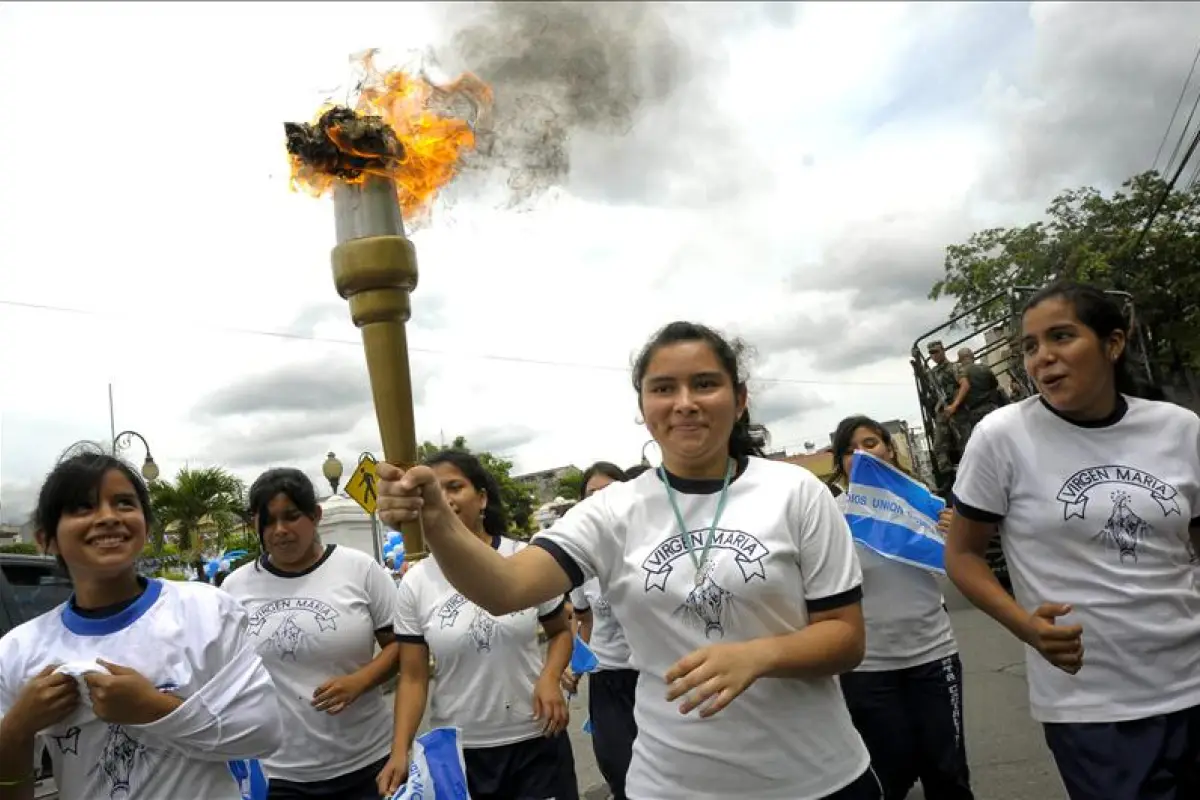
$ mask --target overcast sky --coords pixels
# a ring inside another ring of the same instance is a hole
[[[347,92],[350,53],[379,46],[384,66],[427,52],[447,69],[472,68],[496,87],[500,147],[514,151],[552,130],[558,158],[540,172],[536,191],[514,198],[503,176],[474,174],[457,184],[414,238],[422,271],[410,327],[419,437],[459,436],[511,458],[520,472],[604,459],[632,465],[645,441],[627,371],[631,357],[658,325],[685,317],[743,335],[753,347],[751,408],[783,449],[825,444],[838,418],[858,412],[920,424],[906,351],[949,310],[925,297],[942,270],[943,249],[985,226],[1032,222],[1060,188],[1089,184],[1108,189],[1151,163],[1200,39],[1200,4],[766,4],[622,7],[616,4],[547,4],[537,12],[414,3],[139,3],[126,5],[6,3],[0,7],[0,497],[6,522],[26,517],[40,482],[67,444],[109,436],[107,385],[113,384],[116,427],[144,433],[166,477],[184,466],[222,465],[249,480],[269,465],[296,465],[316,476],[329,449],[351,464],[359,450],[378,448],[361,344],[330,278],[329,253],[334,241],[331,201],[289,193],[281,122],[309,119],[324,99]]]

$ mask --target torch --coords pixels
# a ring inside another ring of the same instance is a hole
[[[371,50],[360,57],[368,75],[359,85],[360,94],[357,109],[337,106],[324,110],[313,124],[284,123],[294,185],[316,195],[332,192],[336,235],[332,258],[333,281],[338,294],[348,302],[352,321],[361,332],[385,460],[406,469],[416,463],[417,453],[411,372],[405,326],[411,315],[410,296],[417,286],[418,275],[415,249],[405,233],[404,215],[421,215],[436,192],[453,178],[462,153],[474,145],[474,128],[468,121],[437,111],[465,98],[477,114],[490,107],[491,90],[474,76],[465,75],[445,87],[398,71],[382,74],[374,69]],[[407,562],[427,557],[420,521],[402,527]]]

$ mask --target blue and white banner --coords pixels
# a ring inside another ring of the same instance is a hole
[[[406,781],[392,796],[391,800],[470,800],[467,785],[464,756],[458,728],[444,727],[431,730],[416,738],[411,749],[409,773]]]
[[[844,511],[854,539],[884,557],[945,575],[944,556],[944,538],[937,529],[939,515],[946,504],[921,484],[893,466],[867,453],[857,452],[853,455],[849,486],[846,493]]]

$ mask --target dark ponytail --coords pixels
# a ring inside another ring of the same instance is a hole
[[[742,362],[748,349],[744,342],[738,340],[728,341],[713,329],[698,323],[678,321],[664,326],[646,343],[635,361],[632,375],[633,387],[640,397],[641,389],[650,361],[659,349],[676,343],[700,341],[706,343],[713,351],[734,386],[735,393],[740,395],[746,391],[747,374]],[[739,460],[747,456],[763,457],[769,438],[768,430],[763,425],[752,423],[748,407],[736,421],[731,431],[729,441],[729,455]]]

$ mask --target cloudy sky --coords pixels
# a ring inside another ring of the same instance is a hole
[[[1031,222],[1060,188],[1087,184],[1108,188],[1150,166],[1200,38],[1200,4],[851,4],[543,5],[539,11],[410,3],[0,4],[0,503],[5,521],[20,521],[58,453],[74,441],[109,436],[108,384],[113,386],[116,427],[144,433],[167,477],[183,466],[222,465],[250,480],[267,465],[296,465],[316,475],[327,450],[352,458],[378,444],[361,346],[330,278],[332,203],[289,192],[281,122],[308,119],[323,101],[348,91],[350,54],[378,46],[385,66],[433,56],[444,69],[472,68],[497,89],[498,147],[510,155],[508,174],[476,172],[453,187],[414,240],[422,269],[410,328],[419,436],[431,440],[458,436],[511,458],[521,472],[601,459],[634,464],[645,441],[627,372],[631,357],[655,327],[678,318],[700,320],[745,337],[752,346],[752,409],[782,449],[825,443],[839,417],[858,412],[920,424],[906,354],[914,338],[945,317],[948,307],[925,300],[946,248],[983,226]],[[514,173],[541,164],[532,192],[513,193]],[[554,159],[523,148],[550,130]]]

